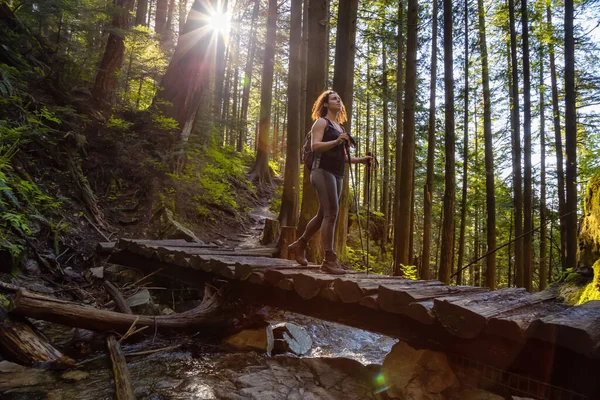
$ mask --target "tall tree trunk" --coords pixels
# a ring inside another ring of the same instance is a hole
[[[302,139],[309,129],[306,125],[306,117],[307,113],[306,106],[307,102],[306,98],[307,82],[307,62],[308,40],[308,29],[309,25],[308,20],[308,10],[309,0],[304,0],[303,3],[302,28],[302,37],[300,51],[300,62],[301,84],[301,88],[300,92],[301,96],[300,101],[300,134]]]
[[[531,156],[532,148],[531,125],[531,85],[529,51],[529,34],[528,19],[527,0],[521,0],[522,35],[523,63],[523,71],[524,85],[523,89],[524,99],[524,230],[527,234],[523,237],[523,262],[524,286],[528,291],[532,291],[533,261],[533,202],[532,179],[532,165]]]
[[[130,13],[133,9],[135,0],[117,0],[116,6],[119,6],[119,13],[114,16],[112,20],[112,29],[109,34],[101,64],[96,76],[95,83],[92,92],[93,96],[99,104],[106,104],[110,102],[117,85],[119,72],[123,61],[125,48],[124,39],[124,30],[128,28],[130,24]]]
[[[138,0],[137,3],[135,22],[135,26],[140,25],[144,26],[146,25],[146,21],[148,10],[148,0]]]
[[[307,128],[313,125],[310,113],[312,104],[316,99],[327,87],[328,40],[329,20],[329,0],[311,0],[308,4],[308,46],[307,53],[310,57],[310,62],[307,62],[306,95],[306,102],[305,106],[306,114],[304,118]],[[317,214],[318,206],[317,193],[310,183],[310,172],[305,165],[304,171],[302,203],[298,231],[301,234],[312,217]],[[319,235],[315,235],[309,246],[307,253],[308,259],[313,261],[320,256],[321,248]]]
[[[255,0],[251,23],[251,29],[249,38],[248,55],[245,66],[243,83],[243,90],[241,108],[241,114],[238,139],[237,144],[237,151],[241,152],[246,141],[246,137],[248,126],[247,115],[249,103],[252,76],[252,72],[254,68],[254,59],[256,44],[256,22],[258,15],[260,0]]]
[[[160,35],[162,35],[165,33],[166,23],[167,21],[168,3],[169,0],[157,0],[156,6],[155,21],[155,32]]]
[[[271,185],[272,179],[268,165],[269,153],[269,137],[271,113],[274,67],[275,46],[277,22],[277,0],[269,0],[269,4],[267,22],[267,28],[261,84],[261,97],[259,127],[258,145],[258,149],[254,165],[250,171],[249,176],[251,180],[256,180],[260,184],[266,184]]]
[[[338,7],[338,16],[333,86],[343,101],[349,119],[343,124],[347,132],[351,132],[351,118],[353,106],[354,70],[356,45],[355,44],[357,24],[357,20],[358,0],[348,0]],[[341,259],[346,259],[346,249],[348,226],[348,217],[350,204],[349,185],[349,169],[353,166],[349,165],[345,172],[343,189],[340,200],[339,211],[335,231],[335,250]],[[358,176],[355,176],[355,182]]]
[[[566,221],[565,216],[566,210],[565,205],[566,201],[565,194],[565,182],[562,138],[560,120],[559,100],[558,96],[557,75],[555,63],[554,38],[553,36],[549,42],[550,64],[551,85],[553,112],[553,122],[555,142],[556,160],[557,189],[558,203],[558,209],[560,225],[560,260],[563,270],[567,269],[566,256]],[[546,8],[548,26],[553,29],[550,6]]]
[[[212,100],[213,108],[213,114],[217,116],[221,115],[221,109],[222,111],[224,93],[223,92],[226,64],[226,43],[232,43],[226,38],[224,33],[220,32],[216,34],[215,73],[215,84],[214,95]],[[223,13],[227,10],[228,4],[228,0],[220,1],[219,2],[221,9],[217,8],[217,12]],[[218,128],[221,138],[223,134],[223,129],[222,124],[219,124]]]
[[[395,240],[397,256],[394,262],[394,275],[399,276],[403,274],[402,265],[409,265],[410,227],[411,218],[410,218],[412,191],[414,187],[413,180],[413,175],[415,148],[415,119],[417,72],[416,66],[418,17],[418,0],[408,0],[407,25],[406,75],[405,88],[404,118],[403,133],[401,179],[404,189],[399,194],[399,222],[395,234]]]
[[[210,91],[210,81],[214,65],[210,45],[211,37],[207,35],[200,37],[195,33],[206,26],[206,16],[211,8],[211,0],[195,0],[187,20],[183,35],[179,39],[178,44],[160,85],[161,87],[153,101],[153,107],[159,110],[164,116],[175,119],[178,123],[180,131],[178,143],[179,150],[182,150],[190,135],[195,124],[200,104]],[[176,167],[180,169],[185,161],[185,157],[181,156]]]
[[[577,134],[575,78],[575,65],[573,23],[573,17],[574,9],[573,0],[565,0],[565,15],[564,19],[565,31],[565,144],[566,166],[566,194],[565,215],[566,231],[566,268],[576,268],[577,236]]]
[[[464,101],[464,122],[463,153],[463,168],[462,187],[461,210],[459,241],[458,258],[457,268],[462,268],[464,259],[465,247],[466,214],[467,206],[468,171],[469,125],[469,17],[469,2],[466,0],[464,2],[465,43],[465,65],[464,70],[465,78]],[[456,279],[457,286],[462,284],[463,271],[459,270]]]
[[[299,127],[301,118],[300,111],[300,98],[297,94],[301,89],[301,65],[300,61],[301,39],[302,7],[302,0],[291,0],[291,6],[289,63],[288,74],[288,93],[293,94],[287,96],[288,106],[286,159],[284,177],[284,184],[279,219],[281,226],[296,226],[298,219],[300,184],[300,161],[299,157],[301,141],[301,134]]]
[[[398,251],[400,236],[395,233],[399,231],[401,222],[400,211],[400,194],[403,189],[401,178],[402,154],[403,113],[404,105],[403,101],[404,89],[404,66],[403,62],[404,56],[404,40],[403,36],[404,28],[404,5],[403,0],[398,0],[398,22],[397,51],[397,58],[398,62],[396,78],[397,87],[396,88],[396,138],[395,143],[396,147],[395,156],[394,217],[394,265],[397,265]]]
[[[384,219],[382,243],[382,253],[385,253],[385,246],[388,241],[390,215],[388,210],[389,206],[389,184],[390,179],[389,162],[389,125],[388,100],[387,57],[386,43],[384,39],[382,46],[382,91],[383,113],[383,130],[382,134],[383,138],[383,182],[384,182],[382,190],[382,211],[384,215]]]
[[[444,213],[439,280],[447,284],[450,284],[450,273],[454,260],[454,213],[455,191],[455,139],[454,96],[453,59],[452,36],[453,24],[452,5],[451,0],[444,0],[444,70],[445,92],[445,185],[443,205],[444,209]]]
[[[171,28],[172,26],[173,17],[175,6],[175,0],[170,0],[168,5],[167,18],[163,31],[163,42],[170,42],[173,36],[173,32]]]
[[[181,36],[185,25],[185,21],[187,12],[187,0],[179,0],[179,21],[178,32],[179,36]],[[137,0],[140,1],[145,1],[147,2],[149,0]]]
[[[432,35],[431,54],[429,111],[428,130],[427,153],[427,170],[426,181],[424,189],[423,245],[422,260],[423,267],[421,270],[420,278],[424,280],[429,280],[432,213],[433,182],[434,174],[434,163],[436,142],[435,138],[436,122],[435,118],[436,106],[437,70],[437,41],[438,19],[438,4],[437,0],[433,0],[432,17]]]
[[[515,235],[516,239],[515,244],[515,283],[517,287],[524,287],[523,262],[523,239],[521,238],[523,231],[523,198],[521,168],[521,150],[520,127],[520,109],[519,104],[518,73],[517,48],[515,23],[514,4],[514,0],[509,0],[510,40],[510,48],[511,60],[510,64],[511,74],[510,94],[511,108],[511,115],[513,178],[515,221]]]
[[[547,284],[547,272],[546,255],[547,251],[546,232],[546,163],[545,157],[546,157],[545,107],[545,95],[544,72],[544,45],[540,42],[540,62],[539,91],[540,101],[539,105],[540,109],[540,151],[541,155],[540,170],[540,245],[539,268],[539,290],[544,290]]]
[[[491,253],[486,257],[486,285],[491,289],[496,289],[496,252],[492,253],[496,246],[496,212],[495,197],[493,144],[491,120],[491,98],[489,84],[489,73],[484,10],[483,0],[478,0],[479,30],[479,38],[482,67],[482,74],[484,109],[484,129],[486,184],[486,203],[487,225],[487,253]]]

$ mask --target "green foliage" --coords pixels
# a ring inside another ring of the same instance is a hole
[[[163,115],[157,112],[153,112],[151,115],[151,119],[155,127],[166,132],[173,133],[178,130],[179,126],[177,121],[172,118],[163,116]]]
[[[119,118],[112,116],[111,116],[106,124],[107,128],[113,129],[117,131],[125,132],[129,130],[133,125],[133,123],[129,121]]]

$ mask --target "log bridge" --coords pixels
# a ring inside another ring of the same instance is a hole
[[[551,289],[536,293],[529,293],[520,288],[505,288],[490,292],[487,288],[464,286],[447,286],[438,281],[414,281],[391,276],[357,273],[338,276],[319,273],[316,265],[301,266],[290,260],[275,258],[276,248],[239,249],[219,247],[213,244],[184,242],[180,240],[155,241],[122,239],[115,243],[101,243],[98,247],[100,252],[110,251],[110,262],[159,273],[180,280],[189,285],[206,281],[207,277],[215,276],[229,280],[244,301],[271,306],[391,336],[407,342],[414,347],[436,350],[489,367],[501,375],[495,384],[507,386],[506,380],[511,376],[527,377],[527,391],[522,387],[525,383],[510,384],[512,391],[538,398],[600,398],[600,380],[592,378],[600,373],[600,301],[592,301],[580,306],[570,307],[557,301],[555,291]],[[569,390],[584,394],[579,397]]]

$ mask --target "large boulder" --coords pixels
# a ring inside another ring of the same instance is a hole
[[[392,349],[385,359],[381,371],[388,395],[393,398],[421,400],[441,400],[446,398],[441,392],[457,384],[458,380],[449,365],[447,357],[444,353],[427,350],[416,350],[400,340]]]

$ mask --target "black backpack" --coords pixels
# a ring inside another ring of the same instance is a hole
[[[306,135],[304,144],[301,149],[301,163],[305,164],[309,170],[312,170],[312,167],[314,159],[314,154],[312,150],[311,144],[312,136],[310,130]]]

